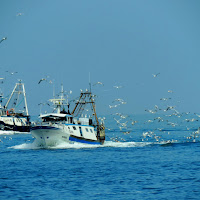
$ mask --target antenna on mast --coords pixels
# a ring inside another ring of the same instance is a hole
[[[61,85],[61,99],[63,99],[64,95],[63,82]]]
[[[53,96],[55,100],[55,83],[53,81]]]
[[[89,82],[90,94],[91,92],[91,84],[90,75],[90,71],[89,74]]]

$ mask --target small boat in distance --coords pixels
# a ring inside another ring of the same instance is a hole
[[[87,91],[85,92],[81,92],[79,99],[76,101],[75,106],[72,112],[70,114],[69,107],[69,103],[67,98],[67,103],[65,103],[63,88],[62,85],[61,94],[59,98],[49,99],[54,105],[54,110],[56,113],[41,114],[40,118],[42,122],[39,124],[34,125],[31,129],[31,133],[35,138],[39,145],[44,146],[52,146],[57,145],[64,142],[69,143],[74,143],[74,142],[90,144],[103,144],[105,140],[105,128],[103,122],[99,123],[96,112],[95,102],[91,92]],[[87,105],[89,105],[92,111],[91,116],[84,114]],[[64,110],[66,105],[68,107],[68,111]]]
[[[20,79],[18,83],[16,83],[16,84],[10,96],[10,97],[4,107],[0,103],[0,130],[5,131],[25,132],[30,132],[30,125],[31,127],[30,118],[28,112],[27,102],[26,97],[25,88],[23,82],[22,84]],[[3,96],[1,94],[0,98],[2,103]]]

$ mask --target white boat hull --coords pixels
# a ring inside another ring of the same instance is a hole
[[[65,133],[64,133],[62,129],[54,127],[46,126],[39,126],[32,128],[31,133],[40,145],[45,146],[54,146],[62,142],[67,141],[68,141],[69,137],[70,136]]]
[[[54,146],[64,142],[70,143],[79,142],[77,143],[96,144],[101,144],[101,142],[97,139],[96,134],[93,127],[89,126],[75,125],[57,124],[53,124],[55,125],[45,125],[32,127],[31,133],[37,141],[41,146]]]

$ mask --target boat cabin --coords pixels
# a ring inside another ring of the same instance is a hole
[[[50,122],[54,123],[59,122],[66,122],[70,124],[74,124],[87,125],[93,125],[92,120],[93,119],[87,118],[82,117],[78,119],[73,117],[72,115],[60,113],[61,114],[55,113],[48,113],[50,114],[46,114],[40,115],[40,117],[43,123],[44,122]]]
[[[42,120],[42,122],[55,122],[68,121],[68,120],[72,121],[72,116],[65,114],[50,113],[48,114],[40,115],[40,117]]]

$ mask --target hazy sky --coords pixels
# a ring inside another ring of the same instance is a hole
[[[38,104],[52,98],[54,85],[58,93],[62,82],[66,91],[73,90],[71,98],[79,96],[80,89],[88,89],[89,76],[90,72],[92,85],[99,81],[105,85],[95,85],[92,89],[97,95],[97,111],[102,114],[119,111],[130,114],[143,113],[145,109],[161,104],[160,98],[169,97],[173,98],[165,104],[176,106],[178,110],[200,113],[200,22],[200,0],[194,0],[78,0],[74,1],[62,0],[0,0],[0,39],[7,36],[7,40],[0,43],[0,61],[1,77],[6,77],[5,83],[0,85],[2,91],[5,95],[10,93],[18,79],[22,79],[25,84],[30,115],[38,115],[40,110]],[[116,108],[110,109],[109,106],[117,103],[112,101],[117,98],[121,98],[128,103]],[[54,84],[45,81],[38,85],[39,79],[49,75],[48,80],[52,80]],[[9,75],[6,71],[18,71],[16,75]],[[112,86],[123,86],[118,90]],[[160,73],[155,79],[152,74]],[[22,13],[21,17],[16,15]],[[172,90],[172,94],[167,91]]]

